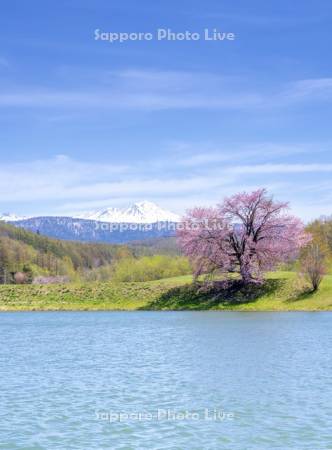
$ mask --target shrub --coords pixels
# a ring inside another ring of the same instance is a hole
[[[313,243],[306,248],[301,258],[301,270],[305,277],[310,283],[313,291],[317,291],[323,278],[326,271],[326,255],[321,249],[319,245]]]
[[[191,273],[190,265],[187,258],[183,257],[174,257],[163,255],[155,255],[157,256],[143,257],[138,259],[132,258],[128,258],[121,260],[116,264],[113,275],[113,279],[116,281],[127,282],[146,281],[185,275]]]
[[[27,277],[25,273],[21,272],[16,272],[14,275],[14,280],[15,284],[26,284],[27,282]]]

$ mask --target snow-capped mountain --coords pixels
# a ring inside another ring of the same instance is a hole
[[[106,208],[99,211],[85,213],[72,216],[42,216],[26,218],[15,216],[17,215],[8,213],[0,215],[0,219],[18,227],[47,236],[59,239],[83,241],[88,242],[125,243],[132,241],[140,241],[149,239],[175,236],[174,226],[165,226],[166,221],[172,225],[180,220],[179,216],[173,213],[163,209],[151,202],[147,201],[142,201],[134,204],[128,208],[123,209],[113,208]],[[138,227],[121,229],[121,225],[118,229],[109,228],[100,226],[101,223],[123,224],[126,223],[139,225]],[[163,226],[159,226],[162,221]]]
[[[28,217],[22,216],[18,216],[15,214],[9,213],[8,212],[0,214],[0,220],[7,222],[14,222],[23,220],[28,219]]]
[[[114,208],[112,207],[93,212],[89,212],[76,215],[77,218],[113,223],[145,223],[168,222],[179,222],[180,218],[178,215],[163,209],[154,203],[148,201],[136,202],[128,208],[122,209]]]

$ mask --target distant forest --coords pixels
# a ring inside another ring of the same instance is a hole
[[[157,254],[177,256],[179,252],[176,247],[175,240],[170,238],[151,239],[143,243],[131,243],[131,245],[114,245],[98,243],[83,243],[53,239],[15,227],[0,221],[0,284],[19,283],[30,283],[35,281],[43,283],[52,282],[62,282],[80,280],[108,279],[119,261],[129,261],[142,257],[147,257]]]
[[[148,239],[124,245],[116,244],[88,243],[60,240],[46,237],[0,221],[0,284],[47,283],[82,281],[142,281],[191,273],[191,269],[186,258],[182,257],[175,238],[168,237]],[[327,271],[331,273],[332,263],[332,217],[318,219],[307,226],[306,230],[312,235],[313,241],[319,248],[326,263]]]

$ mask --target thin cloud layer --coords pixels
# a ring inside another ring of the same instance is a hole
[[[243,110],[255,108],[273,109],[311,100],[316,101],[330,101],[332,97],[332,78],[321,78],[295,81],[287,84],[280,84],[272,88],[263,90],[253,83],[249,87],[246,81],[240,78],[222,77],[216,74],[191,72],[129,69],[124,71],[104,72],[100,74],[95,74],[96,88],[91,89],[91,85],[78,89],[53,88],[42,86],[20,86],[7,88],[0,93],[0,108],[17,108],[21,107],[45,109],[55,108],[60,109],[71,109],[86,108],[86,114],[90,109],[97,110],[111,109],[128,110],[151,110],[190,109]]]
[[[330,201],[327,195],[332,169],[332,164],[312,163],[282,163],[275,161],[287,150],[293,149],[294,154],[302,150],[303,154],[308,154],[310,146],[288,145],[271,147],[270,163],[262,163],[266,156],[258,152],[259,144],[254,154],[255,145],[251,145],[252,153],[247,154],[247,163],[243,164],[244,158],[231,159],[232,153],[215,153],[206,155],[197,153],[185,158],[180,154],[168,160],[155,160],[148,164],[143,161],[132,164],[101,164],[74,160],[64,155],[59,155],[54,158],[23,163],[2,165],[0,171],[0,195],[2,199],[2,208],[8,211],[7,204],[13,212],[22,213],[22,204],[25,204],[24,214],[71,214],[83,209],[94,209],[99,206],[122,205],[134,200],[148,199],[156,201],[179,213],[196,204],[213,203],[234,192],[253,189],[260,186],[268,187],[275,194],[287,199],[297,196],[296,205],[299,209],[304,200],[309,203],[314,200],[315,192],[319,191],[321,198],[326,198],[326,202],[320,209],[328,210]],[[302,189],[304,178],[311,187],[309,192]],[[154,167],[163,165],[163,171],[156,172]],[[44,206],[38,206],[39,201]],[[45,211],[45,204],[49,205]]]

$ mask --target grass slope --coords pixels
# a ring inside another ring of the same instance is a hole
[[[264,286],[235,291],[230,289],[222,292],[198,292],[196,288],[192,286],[190,276],[179,277],[155,281],[134,283],[96,283],[40,286],[36,285],[0,285],[0,311],[39,310],[227,310],[250,311],[276,311],[299,310],[305,311],[326,310],[332,310],[332,276],[326,276],[319,291],[315,293],[305,292],[298,287],[295,274],[290,272],[276,272],[268,275]]]

